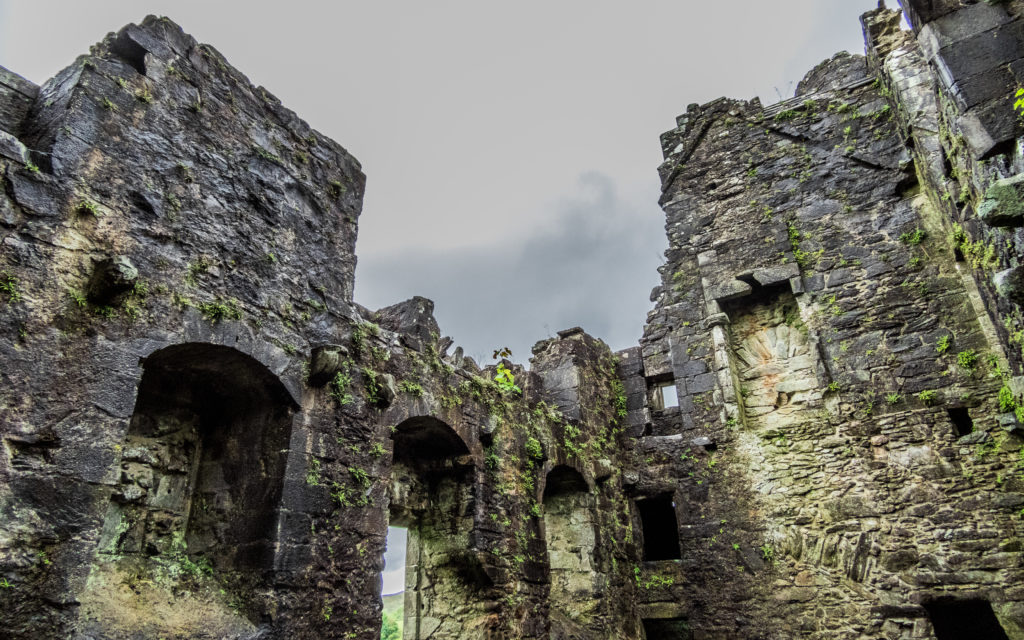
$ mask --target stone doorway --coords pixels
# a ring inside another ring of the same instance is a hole
[[[678,521],[674,499],[672,494],[667,493],[635,501],[640,521],[640,532],[642,539],[643,561],[651,561],[676,560],[681,558]]]
[[[476,471],[465,443],[448,424],[431,417],[414,417],[399,424],[394,431],[394,449],[389,512],[390,526],[407,528],[407,540],[403,640],[454,640],[473,637],[485,637],[484,629],[492,622],[483,607],[484,592],[491,584],[473,547],[474,480]]]

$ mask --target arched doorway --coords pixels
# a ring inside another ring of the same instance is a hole
[[[479,632],[487,623],[487,615],[483,612],[481,592],[491,585],[472,547],[474,503],[473,488],[475,469],[464,441],[448,424],[431,417],[413,417],[396,426],[393,434],[394,448],[389,514],[390,526],[407,528],[406,580],[403,639],[408,640],[456,640],[462,638],[483,637]]]

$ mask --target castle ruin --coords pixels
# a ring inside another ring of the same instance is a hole
[[[1024,79],[1024,1],[901,0],[902,12],[881,6],[863,16],[866,56],[839,54],[807,73],[794,98],[772,105],[725,99],[690,107],[663,136],[662,197],[669,247],[640,345],[616,353],[578,328],[536,344],[529,370],[508,361],[482,368],[443,336],[424,297],[371,311],[353,301],[356,232],[365,182],[359,162],[166,18],[149,17],[112,35],[40,87],[0,67],[0,636],[18,638],[379,639],[382,560],[388,523],[408,528],[404,637],[409,640],[788,640],[1024,639],[1024,131],[1013,100]]]

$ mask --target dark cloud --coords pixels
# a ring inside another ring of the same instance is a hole
[[[576,193],[551,206],[547,223],[518,238],[492,237],[485,247],[444,251],[422,246],[394,254],[360,255],[355,298],[373,309],[417,294],[429,297],[436,302],[435,313],[441,325],[471,355],[482,356],[501,346],[511,346],[518,361],[526,361],[531,345],[558,330],[579,325],[617,350],[637,343],[649,306],[648,294],[659,278],[656,271],[666,244],[662,213],[656,203],[656,189],[650,188],[640,195],[624,199],[609,176],[594,172],[581,175]]]

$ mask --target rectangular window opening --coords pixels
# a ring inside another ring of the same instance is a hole
[[[404,622],[404,608],[406,576],[406,554],[408,538],[408,531],[405,527],[389,526],[388,530],[384,560],[385,565],[382,574],[382,602],[383,606],[382,627],[382,638],[390,637],[398,639],[402,637]]]
[[[678,407],[679,405],[677,390],[674,383],[666,383],[658,386],[658,392],[660,395],[662,408],[667,408]]]
[[[654,410],[661,410],[669,408],[678,407],[679,403],[678,395],[672,375],[669,373],[656,376],[648,377],[647,382],[649,391],[648,396],[650,404],[650,408]]]
[[[956,437],[960,437],[972,433],[974,429],[973,421],[970,416],[968,409],[965,407],[948,408],[948,414],[953,426],[953,430]]]
[[[636,505],[640,516],[643,541],[643,560],[648,561],[672,560],[681,558],[679,539],[679,530],[675,507],[671,494],[664,494],[659,496],[636,501]]]

